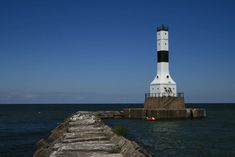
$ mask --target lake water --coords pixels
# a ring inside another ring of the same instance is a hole
[[[207,109],[207,119],[185,120],[172,120],[148,121],[124,119],[115,119],[105,120],[106,123],[111,126],[120,125],[126,125],[128,128],[127,138],[134,140],[143,147],[155,157],[170,157],[174,156],[185,157],[189,156],[194,157],[228,157],[235,156],[235,104],[187,104],[187,106],[203,107]],[[142,107],[144,104],[24,104],[12,105],[0,105],[0,157],[27,157],[31,156],[35,150],[35,143],[42,138],[47,138],[53,128],[54,128],[67,117],[77,111],[116,110],[121,110],[126,107]]]

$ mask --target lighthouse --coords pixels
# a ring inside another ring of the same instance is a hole
[[[157,70],[156,75],[154,79],[150,84],[150,91],[149,93],[145,93],[145,99],[144,108],[147,109],[169,109],[167,110],[174,109],[183,109],[185,108],[184,101],[184,94],[182,93],[177,93],[177,90],[176,83],[172,78],[170,74],[169,67],[169,37],[168,26],[164,25],[160,25],[162,26],[157,27],[156,37],[157,51]]]
[[[162,25],[158,27],[157,28],[157,53],[157,73],[153,81],[151,82],[150,87],[150,94],[159,97],[167,96],[176,97],[177,95],[176,83],[172,78],[169,71],[169,37],[168,26]]]
[[[145,93],[144,108],[128,108],[124,109],[124,117],[131,118],[141,118],[145,120],[167,119],[171,119],[200,118],[206,118],[206,109],[195,109],[185,108],[184,97],[184,93],[177,92],[176,83],[172,78],[170,74],[169,67],[169,37],[168,26],[164,25],[160,25],[162,26],[157,27],[156,44],[157,42],[157,70],[156,75],[154,79],[150,84],[150,91],[147,93]]]

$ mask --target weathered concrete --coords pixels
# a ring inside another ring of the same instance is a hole
[[[190,109],[190,111],[193,119],[194,118],[205,118],[206,116],[206,110],[201,108],[196,109],[194,108],[195,109]]]
[[[175,97],[167,96],[162,96],[162,97],[155,95],[151,95],[151,92],[149,96],[149,94],[145,94],[145,97],[144,108],[128,108],[124,109],[124,117],[127,118],[137,118],[142,119],[146,117],[156,117],[160,119],[185,119],[192,118],[190,119],[197,118],[205,118],[206,116],[206,109],[198,108],[185,108],[184,99],[184,97],[182,93],[179,95]]]
[[[180,110],[185,109],[184,99],[185,98],[180,96],[178,97],[149,97],[145,98],[144,107],[146,109],[161,109],[176,110],[174,109]]]
[[[40,140],[37,144],[37,149],[34,154],[34,157],[76,157],[137,157],[150,157],[150,155],[136,143],[114,133],[111,128],[104,124],[101,118],[109,118],[113,117],[117,118],[123,117],[123,112],[115,111],[109,111],[105,112],[78,112],[71,117],[67,119],[56,128],[52,132],[48,139],[49,140]]]
[[[176,109],[175,110],[171,109],[172,110],[166,109],[154,109],[136,108],[125,108],[124,111],[124,117],[127,118],[132,118],[143,119],[146,117],[156,117],[160,119],[181,119],[198,118],[205,118],[206,116],[206,111],[205,109],[197,108]]]
[[[64,120],[64,122],[54,129],[50,135],[47,140],[41,139],[37,144],[37,149],[33,156],[36,157],[99,157],[151,157],[146,151],[133,141],[131,141],[121,136],[116,135],[111,128],[104,124],[104,122],[100,119],[105,118],[135,118],[142,119],[146,117],[157,117],[160,119],[177,119],[200,118],[206,118],[206,110],[198,108],[189,108],[180,110],[158,109],[132,108],[127,108],[122,111],[107,111],[85,112],[78,112],[70,117]]]

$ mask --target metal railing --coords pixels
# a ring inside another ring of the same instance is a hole
[[[168,26],[167,26],[163,24],[162,25],[157,27],[157,31],[162,31],[160,30],[168,31]]]
[[[170,93],[145,93],[145,99],[157,97],[184,97],[184,93],[175,93],[177,94],[172,93],[168,94]]]

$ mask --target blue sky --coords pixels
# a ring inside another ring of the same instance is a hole
[[[149,91],[149,84],[154,79],[156,72],[156,26],[166,23],[169,27],[170,63],[171,74],[176,83],[179,92],[184,92],[186,102],[235,102],[235,30],[235,1],[223,0],[194,0],[190,1],[182,0],[174,1],[166,0],[162,1],[152,0],[106,0],[67,1],[57,0],[52,1],[44,0],[32,0],[24,1],[2,0],[0,4],[0,103],[111,103],[144,102],[144,93]]]

